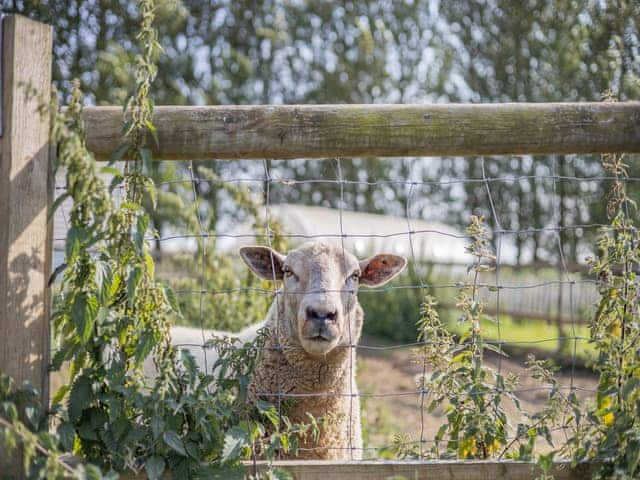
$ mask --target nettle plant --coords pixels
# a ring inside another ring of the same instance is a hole
[[[483,312],[484,305],[479,295],[478,279],[479,273],[493,270],[494,256],[491,249],[487,230],[481,217],[473,216],[466,232],[473,240],[466,250],[476,258],[468,270],[473,274],[473,280],[461,286],[457,299],[457,306],[462,313],[458,321],[468,327],[457,341],[446,329],[438,316],[434,301],[429,295],[423,304],[418,324],[419,340],[426,343],[414,353],[416,360],[430,367],[432,373],[420,376],[418,387],[427,394],[427,411],[431,412],[445,404],[447,422],[439,428],[429,455],[441,458],[479,458],[484,459],[496,457],[507,443],[507,416],[501,404],[505,395],[519,408],[519,401],[512,392],[516,383],[514,378],[506,378],[486,365],[483,356],[485,349],[503,354],[495,345],[485,342],[481,327],[481,320],[487,319]],[[441,451],[441,443],[445,443],[444,451]]]
[[[396,438],[396,453],[402,457],[460,458],[465,459],[511,458],[521,460],[534,460],[542,470],[542,478],[551,478],[548,474],[555,458],[570,458],[574,466],[583,462],[596,462],[599,466],[594,473],[594,478],[638,478],[640,458],[640,324],[638,315],[640,256],[638,232],[633,220],[637,212],[636,206],[626,193],[627,168],[622,155],[603,155],[603,169],[614,178],[607,206],[610,225],[604,227],[597,243],[597,256],[588,260],[597,277],[601,298],[591,324],[591,340],[599,354],[592,368],[600,374],[595,405],[582,405],[572,388],[563,388],[554,376],[554,368],[549,361],[538,361],[531,355],[527,361],[529,374],[548,388],[549,394],[544,408],[534,414],[523,411],[516,395],[517,379],[504,377],[483,362],[483,352],[488,349],[502,355],[501,350],[483,340],[481,321],[492,320],[483,315],[483,303],[478,297],[477,281],[479,272],[490,271],[493,258],[482,218],[473,217],[467,232],[473,240],[468,251],[477,258],[468,270],[473,273],[473,281],[463,285],[457,298],[462,313],[460,321],[469,327],[457,341],[439,319],[434,299],[427,294],[422,306],[418,340],[425,343],[413,353],[415,360],[423,365],[425,374],[420,377],[418,386],[427,396],[426,410],[431,411],[444,405],[447,421],[438,431],[432,449],[426,453],[416,447],[407,447],[406,438]],[[515,404],[520,419],[509,419],[501,405],[504,396]],[[563,430],[565,441],[555,446],[551,437],[552,429]],[[535,451],[538,439],[544,439],[552,449],[543,455]]]
[[[149,234],[149,217],[143,203],[155,205],[157,193],[153,181],[144,173],[153,156],[146,140],[156,137],[152,120],[153,104],[147,96],[156,71],[155,62],[160,50],[153,25],[154,3],[148,0],[139,3],[141,19],[141,53],[136,62],[136,88],[124,109],[123,142],[115,149],[111,164],[99,170],[114,177],[109,186],[104,185],[93,158],[85,147],[81,95],[77,83],[67,110],[45,108],[53,113],[51,140],[57,147],[57,169],[64,168],[67,190],[53,205],[52,214],[67,198],[71,201],[65,263],[54,272],[53,279],[60,277],[52,318],[55,342],[52,370],[66,369],[69,381],[55,393],[48,417],[35,401],[18,403],[28,390],[15,390],[4,377],[0,391],[3,440],[10,447],[21,445],[25,450],[26,471],[48,478],[85,475],[99,479],[101,472],[143,471],[153,480],[169,470],[178,478],[205,476],[213,478],[243,478],[246,472],[241,460],[261,456],[271,460],[279,450],[290,451],[296,448],[298,436],[313,434],[315,425],[293,425],[278,416],[277,408],[265,402],[250,406],[246,401],[248,380],[265,338],[262,334],[254,344],[213,343],[220,352],[215,375],[200,372],[189,352],[173,350],[169,336],[170,319],[181,314],[173,291],[156,281],[154,263],[146,238]],[[144,377],[142,363],[149,355],[153,358],[159,375],[153,381]],[[70,452],[89,465],[73,468],[60,459],[60,452]],[[116,160],[126,160],[124,173],[113,167]],[[265,475],[287,476],[276,468]],[[53,434],[47,432],[50,419],[56,427]],[[17,411],[22,412],[29,423],[21,421]]]
[[[603,169],[614,177],[607,206],[607,214],[610,219],[610,225],[604,228],[598,240],[596,257],[589,259],[592,270],[597,276],[601,299],[591,325],[591,339],[598,353],[595,369],[599,374],[596,404],[594,408],[588,412],[589,430],[574,449],[574,460],[578,461],[596,458],[604,462],[598,474],[603,478],[636,478],[640,472],[638,468],[640,461],[640,366],[640,328],[638,310],[640,291],[638,283],[638,273],[640,266],[640,244],[634,220],[637,214],[637,205],[627,196],[625,180],[628,174],[623,155],[610,154],[603,157]]]
[[[592,368],[600,375],[595,403],[586,407],[580,405],[574,393],[563,395],[559,389],[553,390],[545,409],[539,416],[548,415],[558,427],[564,429],[566,441],[547,454],[539,456],[538,463],[544,468],[548,468],[554,458],[571,458],[573,465],[583,462],[596,462],[599,466],[594,473],[594,478],[606,478],[629,479],[638,477],[640,458],[640,427],[637,422],[640,415],[640,333],[638,306],[640,292],[637,275],[640,267],[640,249],[637,229],[633,220],[637,212],[636,204],[626,194],[627,166],[619,154],[603,155],[602,163],[604,171],[613,177],[607,208],[610,224],[604,227],[597,241],[595,257],[587,259],[597,277],[600,299],[590,326],[590,339],[598,354]],[[548,376],[544,381],[555,386],[555,381]]]
[[[425,410],[431,412],[444,406],[447,422],[440,427],[435,436],[433,446],[426,452],[416,447],[407,448],[405,439],[396,438],[396,452],[402,457],[419,457],[471,459],[497,459],[508,458],[532,461],[537,440],[542,438],[551,444],[550,428],[556,418],[553,409],[530,416],[522,409],[516,393],[519,380],[512,374],[506,377],[485,363],[483,354],[488,350],[500,355],[505,355],[498,345],[485,341],[481,323],[494,320],[484,314],[484,303],[480,296],[478,278],[481,273],[493,271],[495,258],[492,251],[488,232],[482,217],[473,216],[466,231],[472,240],[466,251],[476,258],[467,271],[473,275],[472,281],[461,284],[457,298],[457,307],[462,312],[458,322],[468,327],[457,340],[439,318],[434,298],[427,294],[421,308],[421,317],[418,323],[418,341],[424,344],[414,351],[414,360],[424,366],[424,374],[419,377],[418,387],[426,396]],[[547,383],[556,382],[547,364],[530,359],[530,368],[534,376]],[[509,418],[503,404],[505,399],[513,403],[520,418]],[[555,396],[558,389],[552,389]]]

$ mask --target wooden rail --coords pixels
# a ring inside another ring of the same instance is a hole
[[[455,460],[445,461],[293,461],[275,461],[272,467],[278,467],[290,473],[295,480],[385,480],[390,478],[411,480],[418,479],[461,480],[533,480],[539,477],[542,473],[536,465],[526,462],[502,461],[459,461]],[[583,464],[571,469],[570,462],[555,462],[550,472],[556,480],[587,480],[595,470],[597,464]],[[145,480],[147,475],[140,475],[127,475],[120,477],[124,480]],[[268,469],[268,463],[258,461],[257,468],[258,473],[265,473]],[[253,473],[253,465],[247,462],[246,466],[249,473]],[[169,473],[162,477],[167,480],[174,478]]]
[[[548,103],[381,105],[337,105],[231,106],[185,107],[170,106],[156,107],[154,117],[160,143],[155,148],[155,159],[163,160],[210,159],[317,158],[343,156],[440,156],[640,152],[640,102],[619,103]],[[119,141],[122,125],[122,109],[118,107],[88,107],[85,111],[88,148],[101,160],[107,160]]]
[[[295,480],[380,480],[394,478],[411,480],[416,479],[463,480],[532,480],[540,476],[541,472],[535,465],[525,462],[501,461],[354,461],[350,462],[330,461],[278,461],[274,465],[283,468],[289,472]],[[568,462],[557,462],[550,473],[558,480],[582,480],[590,478],[594,468],[594,464],[583,464],[572,470]],[[267,465],[261,464],[259,470],[263,471],[267,470]]]

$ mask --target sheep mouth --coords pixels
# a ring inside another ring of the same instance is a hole
[[[332,340],[325,337],[320,334],[318,334],[318,335],[310,337],[307,337],[307,339],[313,341],[329,343]]]

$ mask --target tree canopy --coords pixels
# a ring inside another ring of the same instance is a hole
[[[640,88],[640,5],[632,0],[528,0],[520,2],[498,2],[494,0],[435,0],[314,2],[227,0],[166,0],[158,9],[159,40],[164,50],[153,94],[156,104],[203,104],[419,102],[600,101],[607,92],[621,100],[638,99]],[[557,255],[556,235],[536,230],[549,226],[604,223],[603,181],[575,181],[570,178],[601,175],[599,163],[589,156],[524,157],[509,158],[429,159],[340,159],[341,177],[362,182],[343,189],[347,209],[404,215],[408,208],[410,215],[465,226],[471,213],[486,215],[493,227],[531,232],[513,236],[519,262],[551,260]],[[132,88],[131,65],[136,52],[137,11],[134,0],[2,0],[2,11],[21,13],[54,25],[54,79],[63,97],[69,94],[72,78],[79,78],[90,101],[99,104],[120,104]],[[272,188],[270,202],[284,201],[336,207],[341,196],[338,183],[308,183]],[[337,179],[337,160],[320,161],[269,161],[267,166],[279,175],[296,179]],[[223,177],[243,173],[255,178],[265,174],[263,162],[195,163],[195,176],[203,166]],[[212,183],[200,189],[211,230],[217,228],[230,202]],[[490,184],[500,193],[493,216],[484,182],[410,185],[406,183],[483,177],[483,163],[485,176],[519,178]],[[581,242],[593,238],[594,229],[561,230],[564,253],[573,261],[582,261]],[[155,164],[155,178],[164,181],[187,177],[186,165]],[[180,205],[173,203],[155,212],[153,222],[160,229],[175,221]],[[191,193],[191,185],[168,184],[163,187],[166,193],[185,200]],[[630,183],[632,197],[639,197],[634,182]],[[632,166],[632,177],[640,169]]]

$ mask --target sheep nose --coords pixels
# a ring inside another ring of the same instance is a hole
[[[311,307],[307,307],[306,312],[307,318],[315,323],[335,322],[337,317],[337,309],[315,308]]]

